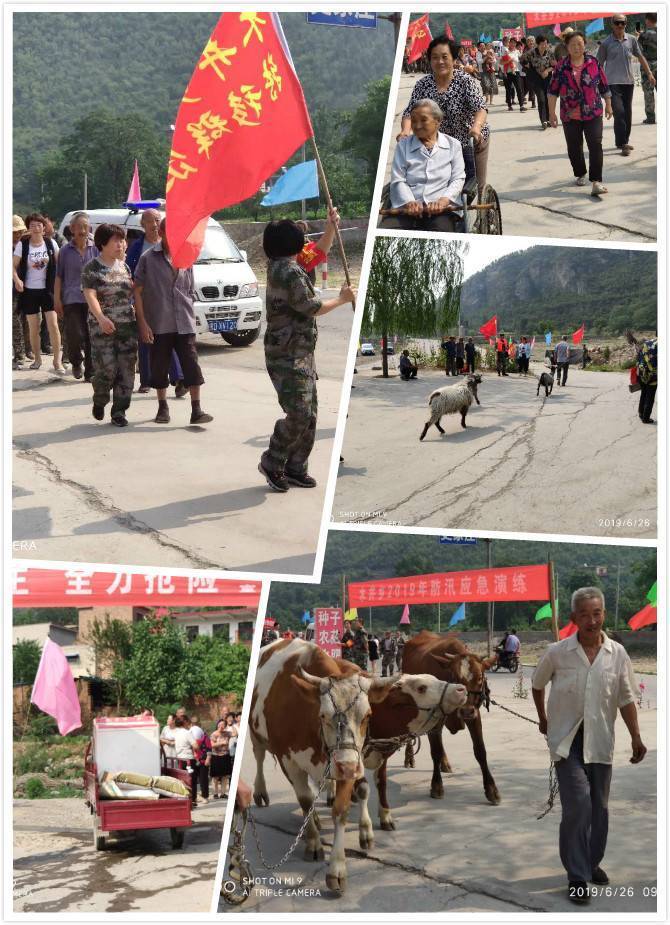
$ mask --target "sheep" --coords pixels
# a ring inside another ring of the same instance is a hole
[[[551,373],[544,371],[538,378],[538,385],[536,395],[539,395],[539,391],[542,386],[545,390],[545,397],[548,397],[552,393],[554,381],[554,377]]]
[[[482,376],[478,374],[471,374],[463,381],[455,385],[447,386],[434,391],[429,397],[428,402],[431,414],[430,419],[425,425],[420,437],[422,442],[430,426],[434,424],[441,434],[445,433],[439,422],[444,414],[461,413],[461,427],[466,428],[466,415],[473,401],[480,405],[477,393],[477,386],[482,380]]]

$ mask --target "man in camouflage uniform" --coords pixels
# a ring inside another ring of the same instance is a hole
[[[353,660],[356,665],[364,671],[368,671],[368,643],[367,634],[361,621],[357,620],[354,625]]]
[[[96,420],[102,420],[112,391],[111,423],[120,427],[129,425],[124,412],[129,408],[133,391],[138,347],[137,327],[131,297],[133,280],[125,263],[125,230],[120,226],[103,223],[96,230],[94,240],[100,254],[82,268],[81,287],[89,308],[91,351],[93,370],[93,415]]]
[[[396,633],[396,666],[398,671],[401,670],[403,654],[406,641],[406,638],[402,630]]]
[[[638,38],[638,42],[655,80],[657,80],[657,13],[646,13],[645,18],[645,30]],[[655,124],[655,100],[654,93],[655,87],[650,83],[646,72],[642,69],[641,82],[643,91],[646,117],[642,124]]]
[[[268,259],[266,302],[267,326],[264,339],[266,367],[285,417],[277,421],[268,448],[263,454],[258,468],[270,487],[279,492],[287,492],[290,485],[313,488],[317,483],[307,472],[309,456],[313,448],[316,433],[317,407],[316,373],[314,359],[317,336],[316,316],[325,314],[340,306],[354,301],[355,293],[349,287],[342,287],[339,297],[325,302],[317,298],[310,280],[296,262],[296,257],[304,247],[304,233],[294,222],[283,220],[269,223],[264,232],[263,246]]]
[[[380,646],[382,662],[382,677],[390,676],[395,673],[395,661],[397,649],[396,641],[389,631],[385,631],[384,636],[381,641]]]
[[[353,648],[354,642],[354,635],[351,622],[345,622],[345,629],[340,642],[342,649],[342,658],[347,661],[354,662],[354,652]]]

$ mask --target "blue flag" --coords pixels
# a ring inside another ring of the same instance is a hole
[[[452,626],[459,622],[465,620],[465,603],[462,603],[459,607],[454,613],[448,625]]]
[[[319,194],[316,160],[299,163],[287,170],[277,181],[261,202],[261,206],[271,206],[306,199],[317,198]]]
[[[303,614],[302,621],[305,624],[309,624],[311,621],[311,615],[309,611],[305,611]]]
[[[591,35],[595,33],[600,31],[604,31],[604,18],[600,18],[593,21],[586,26],[585,33],[587,35]]]
[[[550,346],[552,342],[552,336],[551,332],[547,332],[546,334],[545,332],[545,340],[546,346]]]

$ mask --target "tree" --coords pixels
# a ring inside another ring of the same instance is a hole
[[[239,644],[231,644],[219,636],[200,635],[191,643],[189,655],[197,667],[197,688],[192,691],[206,697],[214,697],[224,694],[234,694],[240,703],[243,699],[249,671],[250,653],[246,646]]]
[[[86,640],[94,649],[96,668],[95,672],[111,679],[116,688],[117,700],[117,713],[119,709],[122,697],[122,687],[117,676],[117,670],[131,656],[132,636],[132,630],[130,624],[117,619],[112,619],[107,613],[103,621],[94,620]]]
[[[382,335],[382,352],[383,376],[388,377],[387,343],[389,333],[410,336],[428,336],[445,331],[454,324],[458,316],[463,275],[464,256],[467,252],[467,245],[458,242],[430,239],[394,238],[380,235],[375,241],[369,277],[363,323],[365,329]]]
[[[158,619],[149,617],[132,625],[130,658],[116,664],[115,677],[122,686],[125,698],[133,709],[153,708],[156,704],[181,701],[192,691],[191,679],[193,660],[189,656],[189,646],[184,631],[173,624],[169,617]]]
[[[89,208],[118,207],[125,200],[132,175],[133,162],[137,158],[143,188],[146,194],[155,196],[164,195],[169,151],[169,143],[164,133],[160,133],[148,118],[138,113],[116,114],[100,107],[77,121],[72,131],[61,143],[58,149],[46,157],[38,171],[42,192],[41,207],[51,214],[59,215],[82,204],[80,192],[83,188],[84,172],[87,176]]]
[[[379,80],[368,83],[366,90],[366,99],[351,115],[347,132],[344,138],[343,149],[348,151],[356,158],[364,162],[371,195],[380,156],[380,145],[383,134],[391,82],[391,77],[387,76]]]
[[[78,619],[78,612],[76,608],[66,608],[62,607],[56,608],[44,607],[42,608],[15,608],[13,611],[13,617],[12,621],[14,626],[41,623],[51,623],[61,625],[67,625],[76,624]]]
[[[26,640],[20,639],[13,646],[13,684],[33,685],[41,657],[41,649],[38,643],[34,640]]]

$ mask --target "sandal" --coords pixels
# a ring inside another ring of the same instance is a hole
[[[576,186],[582,187],[586,185],[586,175],[579,177],[576,178],[575,183]]]
[[[592,185],[591,196],[598,196],[608,192],[608,188],[601,183],[596,181]]]

